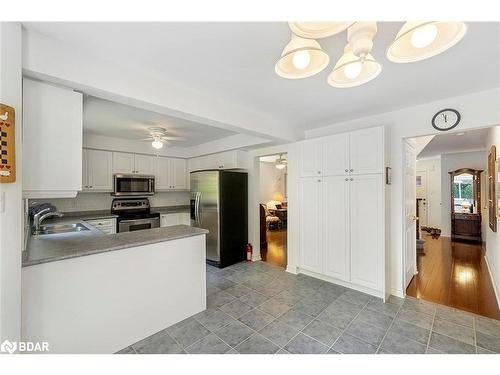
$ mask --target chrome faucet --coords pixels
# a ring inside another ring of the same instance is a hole
[[[58,217],[62,217],[63,215],[62,213],[54,211],[53,212],[51,208],[46,208],[42,210],[33,215],[33,228],[34,226],[33,234],[36,235],[40,233],[40,226],[43,220],[47,218],[55,216]]]

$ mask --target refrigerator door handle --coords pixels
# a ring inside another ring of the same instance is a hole
[[[201,192],[197,192],[196,194],[195,205],[195,220],[198,225],[201,225],[200,214],[200,206],[201,196]]]

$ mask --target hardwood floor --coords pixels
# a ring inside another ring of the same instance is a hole
[[[282,267],[286,267],[287,263],[287,230],[285,227],[284,229],[268,230],[267,235],[268,248],[266,254],[261,254],[263,260],[275,265]]]
[[[459,242],[452,242],[448,237],[442,237],[435,239],[426,234],[423,238],[426,242],[424,246],[425,255],[417,255],[417,264],[418,274],[414,276],[407,289],[407,294],[410,296],[460,309],[500,320],[500,312],[497,304],[493,287],[484,257],[484,249],[481,245]]]

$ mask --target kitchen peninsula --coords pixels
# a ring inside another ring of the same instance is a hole
[[[73,233],[34,237],[30,238],[27,249],[24,254],[22,271],[23,341],[45,341],[49,343],[51,353],[113,353],[139,340],[206,309],[205,252],[205,230],[184,225],[167,227],[107,235],[96,233],[90,234]]]

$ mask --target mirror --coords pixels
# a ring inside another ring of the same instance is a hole
[[[475,197],[474,176],[468,173],[462,173],[454,176],[453,181],[453,189],[452,194],[454,205],[454,213],[477,213],[477,206]]]

